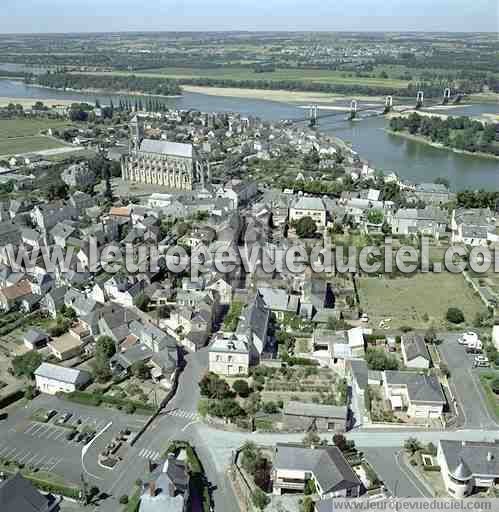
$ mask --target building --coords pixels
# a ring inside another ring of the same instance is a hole
[[[49,348],[54,356],[60,361],[62,361],[73,358],[81,353],[84,346],[80,338],[75,336],[70,332],[64,334],[61,336],[52,340],[48,344]]]
[[[415,186],[414,197],[420,200],[427,204],[438,205],[447,203],[455,198],[455,194],[451,193],[448,189],[444,184],[426,183],[422,183]]]
[[[18,472],[2,481],[0,481],[0,510],[3,512],[50,512],[58,510],[59,500],[50,495],[45,495],[38,491],[30,481],[25,478]]]
[[[428,207],[423,209],[409,208],[401,208],[392,216],[391,225],[393,234],[410,235],[420,234],[430,236],[438,239],[440,235],[445,233],[448,223],[448,215],[446,211],[436,207]]]
[[[65,169],[61,174],[61,178],[64,183],[70,187],[81,190],[96,184],[96,177],[94,171],[90,169],[87,162],[83,162],[74,164]]]
[[[122,179],[126,181],[167,187],[176,190],[192,190],[195,183],[204,184],[209,181],[208,165],[198,158],[191,144],[184,144],[162,140],[144,139],[144,132],[143,123],[136,115],[130,125],[131,135],[129,155],[122,158]]]
[[[90,374],[84,371],[48,363],[42,363],[34,372],[37,389],[43,393],[54,395],[59,392],[70,393],[82,388],[91,381]]]
[[[274,494],[280,495],[286,492],[304,492],[306,484],[310,480],[314,483],[318,494],[321,500],[336,497],[358,497],[361,493],[361,482],[348,463],[339,449],[334,446],[308,448],[301,446],[282,444],[277,444],[274,453],[272,481]]]
[[[246,204],[250,199],[257,195],[258,191],[256,182],[239,180],[234,179],[228,182],[218,190],[217,197],[230,199],[233,208],[236,209],[242,205]]]
[[[382,375],[382,381],[385,397],[390,403],[393,411],[405,411],[408,417],[424,420],[438,419],[442,417],[443,411],[446,401],[441,385],[437,377],[433,376],[429,376],[415,372],[403,371],[384,371]]]
[[[255,349],[251,346],[247,337],[243,335],[239,335],[232,333],[219,333],[212,344],[209,349],[209,371],[223,376],[244,375],[248,375],[250,365],[258,361],[258,354]]]
[[[438,445],[437,460],[447,492],[456,499],[461,499],[477,491],[486,491],[495,486],[499,481],[499,445],[498,441],[490,442],[476,442],[445,440],[440,440]]]
[[[310,217],[314,220],[318,228],[324,228],[326,225],[326,208],[322,199],[315,197],[309,197],[301,196],[291,206],[289,209],[289,219],[291,222],[300,220],[301,218]]]
[[[36,328],[31,328],[24,336],[23,341],[25,346],[30,350],[35,350],[43,347],[47,345],[49,338],[47,334],[40,330]]]
[[[291,295],[284,289],[264,287],[260,287],[258,290],[262,297],[266,307],[273,312],[278,320],[283,320],[286,314],[289,313],[295,315],[298,313],[299,307],[299,301],[300,297],[297,295]]]
[[[10,244],[15,245],[19,244],[22,237],[22,233],[21,229],[19,225],[11,221],[0,222],[0,246],[5,246]]]
[[[32,290],[31,283],[27,279],[23,279],[15,284],[6,287],[0,290],[0,307],[4,312],[8,312],[14,307],[22,302],[22,300],[26,298],[32,294]]]
[[[489,241],[497,241],[496,232],[496,221],[494,216],[489,208],[481,208],[467,209],[462,208],[453,210],[451,224],[452,233],[451,238],[452,243],[462,243],[472,246],[486,246]]]
[[[284,412],[284,420],[287,426],[290,430],[309,431],[317,431],[322,432],[331,431],[337,433],[344,433],[348,428],[348,406],[338,406],[324,405],[294,401],[290,401],[285,405]]]
[[[401,340],[401,350],[404,363],[407,368],[420,369],[427,369],[430,367],[431,359],[429,351],[424,340],[423,336],[412,333],[402,335]]]

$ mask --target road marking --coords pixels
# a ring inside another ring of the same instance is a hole
[[[60,458],[59,459],[55,459],[55,461],[47,470],[48,472],[52,472],[57,465],[64,459]]]
[[[41,457],[37,462],[36,459],[33,463],[35,466],[40,467],[41,467],[42,463],[42,461],[48,456],[41,456]]]
[[[186,425],[182,428],[182,432],[184,432],[191,426],[197,423],[199,423],[199,420],[196,420],[192,421]]]
[[[37,427],[40,425],[36,423],[31,423],[24,431],[25,434],[27,434],[29,433]]]
[[[60,431],[55,435],[57,436],[54,436],[53,440],[58,440],[65,432],[66,431],[62,430]],[[68,431],[69,433],[69,430]]]
[[[37,458],[38,454],[39,453],[36,453],[26,461],[26,464],[30,465],[30,463],[31,465],[36,458]]]
[[[4,455],[5,458],[9,458],[13,456],[16,453],[17,449],[18,448],[10,448]]]
[[[30,456],[31,452],[32,451],[27,451],[23,456],[19,455],[16,462],[23,463],[23,460]],[[22,452],[21,450],[20,455]]]

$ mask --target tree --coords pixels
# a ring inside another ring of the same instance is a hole
[[[459,308],[453,307],[449,307],[447,311],[446,316],[447,321],[448,321],[455,324],[459,324],[463,322],[464,322],[465,318],[463,313]]]
[[[106,382],[111,377],[111,373],[109,365],[109,361],[116,351],[116,347],[113,339],[108,336],[102,336],[97,339],[96,344],[95,356],[93,362],[93,370],[95,378],[100,382]]]
[[[296,234],[301,238],[310,238],[315,235],[317,230],[317,226],[314,220],[310,216],[305,216],[298,220],[296,224]]]
[[[494,393],[499,394],[499,377],[495,377],[491,384],[491,387],[494,392]]]
[[[374,370],[380,371],[389,370],[397,370],[399,365],[396,357],[392,355],[386,353],[384,350],[376,348],[369,348],[366,353],[366,361],[369,369]]]
[[[383,223],[384,217],[383,211],[379,209],[372,209],[368,212],[367,219],[369,223],[378,225]]]
[[[122,495],[119,500],[119,503],[123,505],[124,505],[128,504],[129,500],[129,499],[128,495]]]
[[[221,379],[218,375],[210,372],[203,377],[199,383],[201,395],[211,399],[216,399],[220,400],[222,399],[231,397],[232,393],[228,384],[225,380]]]
[[[150,303],[150,299],[146,294],[142,293],[142,294],[138,296],[135,302],[136,307],[137,307],[142,311],[147,312],[149,303]]]
[[[267,506],[270,502],[270,499],[260,488],[256,488],[252,493],[251,495],[251,499],[254,506],[259,510],[263,511]]]
[[[240,397],[245,398],[249,396],[250,392],[250,388],[248,384],[245,380],[239,379],[233,383],[232,387],[233,389]]]
[[[321,440],[320,436],[315,432],[310,431],[306,434],[302,440],[302,444],[303,444],[308,447],[309,447],[320,444]]]
[[[427,330],[424,337],[425,338],[425,342],[429,344],[435,344],[437,341],[437,335],[436,330],[434,326],[430,326]]]
[[[150,378],[150,370],[145,361],[138,361],[134,363],[133,362],[131,369],[133,375],[137,378],[144,381]]]
[[[33,380],[35,370],[41,365],[42,361],[42,355],[35,351],[31,351],[22,355],[14,357],[12,361],[12,366],[14,375],[18,377],[25,377]]]
[[[341,434],[335,434],[333,437],[333,442],[336,447],[342,452],[347,450],[347,441],[345,437]]]
[[[412,454],[413,455],[418,451],[421,449],[421,445],[417,439],[413,437],[410,437],[405,441],[404,446],[405,450]]]

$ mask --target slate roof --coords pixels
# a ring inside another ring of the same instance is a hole
[[[82,384],[89,380],[90,377],[88,373],[84,371],[65,367],[49,363],[43,363],[35,370],[34,375],[70,384]]]
[[[308,197],[302,196],[296,200],[292,206],[293,209],[316,210],[325,211],[325,207],[323,202],[321,198],[313,197]]]
[[[313,473],[323,492],[326,493],[359,486],[360,481],[347,462],[341,452],[337,447],[328,447],[308,448],[282,444],[277,444],[275,451],[274,463],[273,466],[278,470],[293,470],[309,472]]]
[[[499,477],[499,442],[466,442],[450,440],[441,440],[440,445],[450,471],[456,478],[458,474],[465,477],[464,471],[467,469],[474,475]],[[461,462],[466,466],[460,468]],[[488,454],[490,454],[490,460],[488,460]]]
[[[20,473],[16,473],[15,475],[5,480],[0,482],[0,510],[3,512],[46,512],[49,503],[47,498],[43,495],[26,479]]]
[[[270,312],[265,305],[263,298],[258,291],[252,302],[245,307],[243,311],[243,315],[239,322],[236,332],[237,334],[246,335],[253,343],[260,354],[263,352],[263,346],[255,345],[255,335],[260,340],[266,340]]]
[[[423,358],[430,362],[431,360],[430,355],[423,336],[412,333],[402,335],[401,340],[402,345],[403,345],[407,361],[411,361],[419,357]]]
[[[35,328],[31,328],[25,335],[23,340],[31,344],[35,344],[39,341],[43,341],[47,339],[48,335],[39,329]]]
[[[354,359],[350,361],[350,365],[351,371],[360,388],[364,390],[368,387],[368,376],[369,372],[367,364],[364,359]]]
[[[286,290],[275,288],[264,287],[257,289],[262,296],[265,304],[269,309],[276,311],[296,312],[298,308],[298,296],[289,295]]]
[[[416,372],[392,371],[384,371],[384,373],[387,384],[392,385],[403,385],[407,387],[409,398],[411,402],[432,402],[445,404],[446,400],[440,383],[437,377],[421,374]]]
[[[168,155],[176,157],[192,158],[193,154],[193,148],[191,144],[186,144],[168,141],[161,140],[143,139],[140,145],[140,152]]]

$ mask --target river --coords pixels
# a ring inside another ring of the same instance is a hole
[[[403,178],[416,182],[432,181],[438,177],[444,177],[448,179],[453,190],[474,189],[499,190],[499,160],[491,159],[456,153],[385,133],[384,129],[388,123],[381,117],[366,118],[353,122],[345,122],[342,115],[331,118],[319,119],[320,130],[330,133],[352,144],[353,149],[372,166],[387,172],[393,171]],[[294,119],[304,116],[305,112],[294,104],[263,100],[213,96],[194,93],[185,93],[182,97],[168,99],[167,103],[173,108],[198,110],[208,112],[239,112],[244,115],[253,115],[269,121],[284,119]],[[28,86],[19,81],[0,80],[0,97],[44,99],[58,99],[93,102],[97,99],[103,104],[109,103],[111,97],[117,103],[119,96],[115,95],[68,92]],[[460,106],[449,110],[437,112],[459,115],[477,116],[483,113],[499,113],[499,106],[495,104],[474,104],[470,106]],[[359,102],[359,110],[363,106]]]

